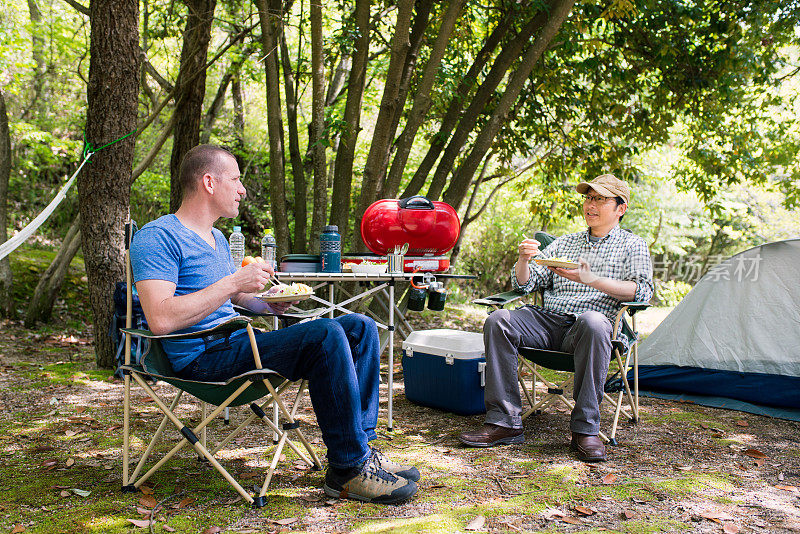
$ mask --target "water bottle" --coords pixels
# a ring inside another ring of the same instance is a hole
[[[229,244],[234,266],[237,269],[241,267],[245,254],[245,240],[240,226],[234,226],[234,229],[229,238]]]
[[[269,229],[265,229],[261,244],[261,258],[275,271],[277,267],[277,258],[276,249],[277,251],[276,241]]]
[[[341,237],[338,231],[338,226],[334,225],[330,225],[324,227],[319,239],[320,243],[320,259],[322,272],[332,272],[336,273],[341,272]]]

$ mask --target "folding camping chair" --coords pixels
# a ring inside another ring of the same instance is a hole
[[[623,302],[612,327],[611,337],[612,343],[612,357],[609,365],[616,366],[616,372],[609,374],[604,387],[603,399],[610,403],[609,411],[613,416],[613,424],[609,435],[599,431],[600,438],[612,445],[617,445],[616,436],[620,414],[624,415],[632,423],[637,423],[639,419],[638,378],[638,334],[635,321],[635,313],[651,306],[646,302]],[[560,402],[571,410],[574,408],[574,401],[565,395],[566,389],[572,385],[575,370],[573,355],[567,352],[526,347],[521,347],[519,351],[518,364],[518,380],[524,396],[531,407],[521,415],[523,420],[556,402]],[[486,312],[490,313],[525,296],[519,291],[509,291],[474,300],[473,303],[490,307]],[[538,368],[539,366],[551,370],[571,373],[560,384],[547,379]],[[537,232],[534,237],[544,248],[556,238],[552,235],[542,232]],[[537,400],[536,384],[538,379],[546,388],[546,392]],[[633,371],[633,389],[628,378],[628,371],[631,367]],[[525,380],[526,371],[532,374],[530,386]],[[621,331],[631,341],[629,346],[621,338]],[[537,296],[538,304],[542,302],[544,292],[539,292]],[[628,402],[628,409],[622,406],[625,398]],[[617,399],[611,396],[616,393]],[[626,317],[630,318],[630,324]]]
[[[290,410],[281,397],[293,383],[273,371],[263,368],[250,319],[245,317],[235,317],[213,328],[188,334],[173,334],[157,336],[146,330],[131,328],[131,294],[132,278],[130,260],[131,225],[127,224],[126,230],[127,321],[125,331],[125,363],[121,367],[124,377],[123,465],[122,491],[135,491],[162,466],[189,443],[202,458],[210,463],[246,501],[258,508],[266,504],[266,493],[283,449],[287,445],[305,462],[315,469],[321,469],[321,463],[312,447],[301,431],[295,418],[299,403],[306,391],[306,380],[300,381]],[[187,339],[213,335],[225,337],[242,328],[247,330],[251,345],[256,369],[231,378],[224,382],[202,382],[182,379],[176,376],[160,343],[161,339]],[[252,422],[260,418],[279,438],[274,447],[270,465],[258,495],[250,495],[217,460],[215,455]],[[131,452],[131,378],[139,384],[163,414],[162,420],[134,469],[133,473],[129,473]],[[248,403],[252,413],[224,439],[209,450],[207,443],[207,426],[229,406],[240,406]],[[174,411],[185,391],[202,402],[202,421],[192,428],[179,419]],[[141,473],[156,446],[165,436],[165,431],[170,422],[175,426],[183,438],[145,473]],[[177,391],[169,406],[147,382],[148,379],[161,380],[175,387]],[[138,363],[131,361],[131,340],[134,336],[150,339],[149,348]],[[281,424],[267,416],[264,408],[275,403],[285,422]],[[290,434],[300,442],[305,452],[289,438]],[[208,414],[206,404],[217,406]]]

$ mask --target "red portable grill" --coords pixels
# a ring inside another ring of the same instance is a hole
[[[443,255],[452,249],[457,242],[460,230],[460,221],[456,212],[449,204],[431,200],[419,195],[402,199],[385,199],[377,201],[368,207],[362,218],[361,227],[361,235],[365,245],[377,256],[363,255],[349,255],[343,258],[343,262],[359,263],[365,260],[378,261],[397,247],[408,242],[409,246],[404,261],[404,271],[409,272],[416,270],[423,272],[444,272],[450,267],[449,257]]]

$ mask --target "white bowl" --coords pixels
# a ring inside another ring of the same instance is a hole
[[[386,272],[387,266],[385,263],[383,264],[366,265],[356,264],[351,266],[352,273],[375,274],[382,274]]]

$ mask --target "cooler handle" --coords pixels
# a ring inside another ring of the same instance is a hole
[[[486,363],[484,362],[479,362],[478,365],[478,372],[480,373],[481,381],[481,387],[485,387],[485,371]]]
[[[399,208],[402,209],[431,210],[435,210],[435,207],[432,201],[421,195],[416,195],[405,198],[398,201]]]

